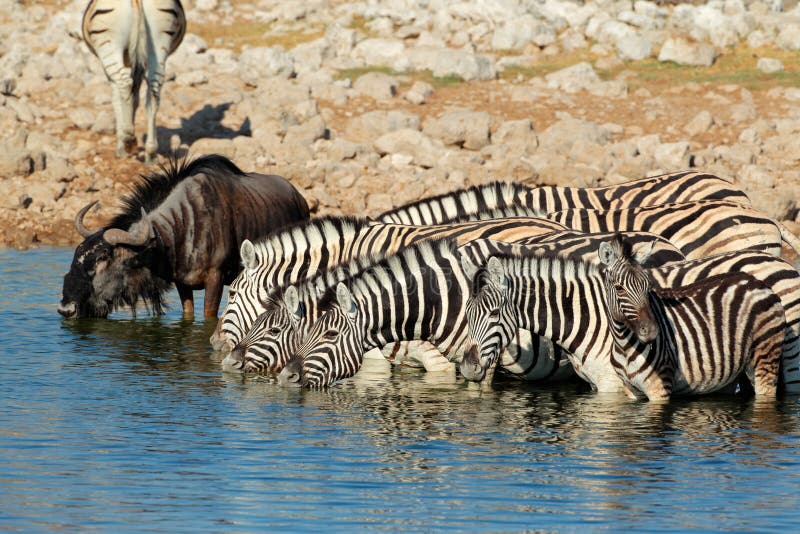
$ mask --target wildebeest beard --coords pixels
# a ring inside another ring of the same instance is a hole
[[[112,247],[102,241],[101,233],[98,233],[97,240],[90,238],[76,250],[75,258],[69,271],[65,276],[62,302],[59,311],[66,317],[106,318],[109,314],[127,305],[135,318],[136,314],[135,306],[142,300],[153,314],[162,314],[165,308],[164,295],[173,285],[163,277],[163,272],[169,273],[169,266],[152,265],[153,257],[159,257],[152,243],[142,249],[137,250],[127,247]],[[77,309],[65,307],[74,305]]]

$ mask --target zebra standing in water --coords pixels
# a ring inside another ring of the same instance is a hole
[[[527,218],[487,221],[476,221],[424,227],[381,223],[352,217],[322,217],[277,231],[258,243],[244,241],[240,250],[244,268],[230,287],[228,304],[218,324],[219,331],[212,336],[211,343],[217,349],[231,348],[240,342],[258,315],[266,311],[263,304],[271,287],[293,283],[361,256],[380,258],[417,241],[449,236],[461,243],[487,237],[501,241],[513,241],[564,229],[564,225],[545,219]]]
[[[614,341],[611,363],[632,397],[640,390],[650,400],[664,400],[675,394],[699,394],[717,391],[734,382],[740,374],[746,373],[757,395],[771,397],[776,395],[782,346],[787,328],[784,310],[778,297],[762,283],[746,273],[727,273],[704,279],[691,285],[677,288],[651,288],[651,279],[647,272],[627,254],[620,240],[601,244],[600,253],[606,288],[606,306]]]
[[[522,184],[497,182],[467,188],[417,201],[385,212],[376,218],[382,222],[422,225],[437,224],[473,216],[482,212],[514,206],[523,206],[542,214],[573,208],[601,209],[605,210],[645,206],[656,206],[702,200],[726,200],[749,206],[751,202],[744,192],[729,181],[711,174],[684,171],[630,181],[618,185],[590,188],[581,188],[554,186],[529,187]]]
[[[91,0],[83,14],[82,29],[83,37],[93,54],[97,56],[112,87],[112,102],[115,115],[117,140],[116,155],[121,157],[135,150],[134,120],[139,98],[139,91],[143,78],[147,81],[146,105],[147,115],[147,136],[145,146],[145,161],[150,164],[158,153],[155,119],[159,105],[161,88],[164,82],[166,58],[175,51],[183,39],[186,29],[186,19],[180,0]]]
[[[613,336],[603,304],[607,287],[602,271],[597,265],[563,258],[528,256],[498,256],[488,260],[492,268],[479,268],[466,258],[465,267],[473,281],[473,294],[466,307],[470,334],[477,342],[466,351],[461,366],[462,375],[471,380],[481,380],[487,370],[492,368],[504,347],[517,329],[526,329],[552,340],[567,350],[577,373],[600,391],[614,391],[620,388],[611,364],[611,356],[614,349]],[[786,318],[782,347],[783,380],[787,391],[797,393],[800,389],[800,274],[785,261],[762,252],[744,251],[677,263],[646,271],[658,287],[681,287],[733,272],[742,272],[757,280],[778,297]],[[625,253],[633,262],[640,263],[647,257],[640,252],[638,256]],[[639,291],[639,309],[646,309],[646,302]]]
[[[372,262],[366,258],[352,262],[347,268],[324,272],[295,286],[279,287],[272,290],[266,300],[266,311],[260,315],[243,340],[232,351],[230,364],[236,369],[259,372],[280,370],[296,350],[300,341],[319,314],[317,304],[320,294],[361,270],[371,270]],[[533,340],[519,338],[519,346],[512,344],[502,363],[511,374],[527,380],[559,380],[572,376],[571,368],[558,350],[554,351],[551,343],[540,343],[539,339]],[[596,236],[567,231],[561,231],[524,239],[521,243],[537,243],[540,239],[570,251],[587,249],[587,241],[594,244],[592,252],[595,256],[599,241],[609,239],[609,235]],[[655,266],[683,259],[683,255],[667,241],[647,233],[625,234],[635,245],[645,245],[652,250],[651,258]],[[483,261],[491,255],[529,249],[529,245],[505,243],[481,238],[459,247],[460,253],[466,254],[476,263]],[[384,352],[384,357],[396,363],[409,363],[409,357],[396,351]],[[414,307],[416,300],[426,295],[408,294],[402,307]],[[428,369],[427,363],[435,360],[424,352],[413,356]],[[521,331],[516,335],[528,337]],[[436,348],[436,356],[441,355]]]

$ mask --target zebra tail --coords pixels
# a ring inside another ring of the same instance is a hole
[[[779,221],[775,221],[780,230],[782,240],[790,246],[795,252],[800,257],[800,239],[791,232],[784,224]]]

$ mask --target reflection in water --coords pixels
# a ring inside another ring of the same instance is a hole
[[[323,392],[278,388],[273,377],[224,373],[207,343],[214,322],[183,320],[179,307],[165,317],[129,319],[63,321],[54,311],[61,277],[72,251],[52,249],[22,253],[0,250],[0,328],[9,335],[0,338],[0,455],[0,527],[26,530],[66,528],[114,530],[135,525],[158,525],[159,530],[313,529],[322,521],[340,531],[381,525],[393,530],[428,530],[446,527],[467,530],[703,529],[778,530],[797,526],[800,485],[798,453],[800,410],[796,397],[770,402],[720,396],[661,403],[631,402],[621,394],[597,395],[576,384],[544,388],[509,380],[486,392],[449,375],[437,376],[371,359],[357,376]]]

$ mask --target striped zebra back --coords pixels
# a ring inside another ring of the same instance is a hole
[[[650,232],[667,239],[680,249],[687,258],[693,259],[724,252],[746,250],[761,250],[777,256],[781,253],[781,232],[775,222],[754,209],[733,202],[710,200],[660,206],[610,210],[598,210],[574,208],[548,214],[547,217],[581,232],[642,231]]]
[[[482,212],[518,205],[522,205],[522,200],[529,192],[530,188],[521,184],[502,182],[498,181],[483,185],[475,186],[428,198],[401,206],[380,214],[377,218],[380,222],[413,225],[427,225],[442,224],[462,220],[474,220],[475,215]]]
[[[419,241],[449,237],[459,244],[477,239],[490,238],[502,241],[513,241],[564,229],[563,225],[547,219],[521,218],[502,220],[472,221],[427,227],[377,223],[371,220],[348,217],[323,217],[280,230],[257,243],[243,242],[241,251],[244,267],[242,271],[230,286],[228,303],[219,324],[219,331],[211,341],[218,348],[234,345],[240,341],[257,316],[264,311],[263,302],[270,288],[296,282],[319,272],[359,257],[381,258]]]
[[[593,188],[582,188],[555,186],[531,187],[516,183],[495,182],[479,186],[474,186],[410,203],[380,214],[376,219],[382,222],[423,225],[438,224],[481,217],[483,212],[518,206],[530,209],[533,214],[542,214],[573,208],[580,208],[604,210],[650,206],[705,200],[723,200],[749,206],[751,201],[742,190],[729,181],[714,175],[690,171],[684,171],[634,180],[620,184]]]
[[[682,171],[629,181],[616,185],[588,188],[577,188],[556,186],[535,188],[531,190],[532,199],[527,202],[528,206],[549,212],[553,212],[573,208],[581,208],[607,210],[653,206],[709,200],[728,201],[750,206],[751,202],[744,191],[728,180],[711,174],[691,171]]]
[[[652,310],[659,323],[659,337],[651,344],[644,344],[623,324],[612,318],[611,323],[614,340],[612,363],[623,382],[631,389],[642,392],[650,399],[666,399],[673,395],[711,393],[733,384],[742,373],[746,373],[758,395],[775,396],[777,385],[782,346],[786,329],[784,311],[777,296],[759,281],[745,273],[727,273],[710,277],[690,285],[676,288],[655,288],[651,295]]]

